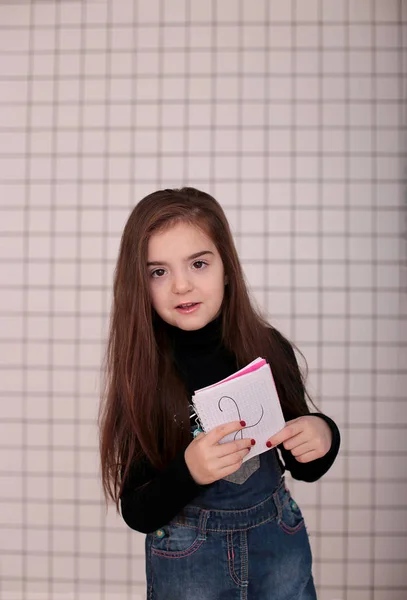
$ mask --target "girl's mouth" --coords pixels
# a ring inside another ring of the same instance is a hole
[[[183,314],[188,314],[197,310],[200,305],[200,303],[184,303],[186,304],[181,304],[176,307],[177,311]]]

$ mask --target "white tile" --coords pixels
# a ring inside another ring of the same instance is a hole
[[[276,289],[269,294],[269,304],[272,314],[281,315],[285,315],[290,314],[291,308],[292,295],[290,290],[285,291],[281,291]]]
[[[361,0],[357,3],[351,3],[349,7],[349,17],[351,20],[369,23],[373,18],[373,8],[372,3],[367,0]],[[370,25],[363,25],[354,26],[354,30],[355,35],[360,32],[368,31]]]
[[[377,24],[375,28],[376,43],[381,49],[388,48],[398,48],[398,24]]]
[[[388,22],[390,21],[397,22],[398,20],[399,3],[395,0],[389,0],[385,3],[383,3],[379,0],[375,0],[375,16],[377,21],[384,21]]]
[[[360,288],[371,287],[373,284],[373,269],[372,265],[366,264],[351,264],[349,268],[349,281],[351,288],[353,285],[354,289]]]
[[[376,72],[381,75],[388,75],[393,74],[397,76],[399,69],[399,64],[398,60],[399,54],[397,50],[393,50],[385,49],[378,48],[376,56]],[[378,132],[378,133],[380,137],[380,133]]]
[[[270,264],[268,267],[268,285],[273,288],[278,288],[287,287],[290,285],[291,275],[291,269],[286,265]]]
[[[295,301],[296,311],[302,314],[310,315],[311,316],[315,315],[319,312],[320,308],[319,309],[320,302],[317,294],[313,291],[300,290],[295,292]]]
[[[0,475],[0,479],[2,500],[7,500],[9,499],[14,501],[22,498],[23,488],[23,481],[22,477],[18,477],[15,475],[11,476],[7,475]]]
[[[256,104],[246,103],[241,106],[241,124],[244,126],[265,126],[265,114],[263,110],[258,110],[258,106]],[[217,106],[215,110],[217,114],[217,124],[222,125],[226,125],[231,124],[235,125],[239,123],[239,119],[237,107],[233,105],[225,105],[223,106]]]
[[[321,393],[323,397],[336,397],[340,396],[344,394],[344,379],[342,374],[330,373],[323,373],[321,377]]]
[[[254,178],[259,179],[264,178],[266,166],[263,161],[256,156],[248,156],[246,157],[242,157],[240,161],[241,176],[246,179]]]
[[[55,367],[54,372],[52,390],[54,394],[71,394],[75,393],[75,387],[76,389],[75,380],[73,376],[73,371],[69,370],[59,371]]]
[[[373,568],[371,563],[367,562],[368,558],[365,562],[360,562],[361,556],[356,556],[357,561],[354,562],[350,561],[347,565],[346,571],[347,581],[349,586],[366,587],[370,586],[372,576]],[[356,542],[357,543],[360,541],[352,539],[348,542],[350,547]],[[368,600],[368,596],[365,596],[367,600]]]
[[[351,103],[349,107],[349,125],[352,127],[371,127],[373,120],[373,113],[371,104],[367,103],[359,103]]]
[[[295,235],[290,246],[291,249],[289,257],[299,261],[307,260],[310,261],[318,260],[320,255],[319,250],[319,242],[317,238],[313,236],[305,236]],[[292,250],[295,253],[292,257]]]
[[[377,395],[382,398],[387,397],[405,399],[406,397],[405,393],[407,380],[407,376],[404,368],[404,373],[399,372],[389,373],[378,373],[376,379],[377,391]]]
[[[319,275],[318,266],[313,264],[298,264],[298,263],[294,265],[295,280],[295,285],[299,287],[299,288],[303,287],[307,288],[312,287],[318,287]]]
[[[95,557],[83,556],[79,562],[78,568],[79,572],[79,577],[82,579],[90,579],[94,580],[99,581],[103,575],[102,572],[102,567],[103,565],[100,557],[94,558]]]
[[[274,78],[272,77],[269,78],[269,84],[267,92],[268,96],[271,101],[285,101],[289,100],[292,96],[292,82],[290,77],[279,76]],[[279,75],[281,75],[280,71],[276,67],[273,73],[275,72]],[[272,64],[270,68],[274,67]]]
[[[332,534],[337,533],[341,533],[344,529],[344,513],[342,510],[334,508],[323,507],[321,510],[320,520],[321,526],[321,533]]]
[[[274,237],[272,234],[268,236],[267,243],[267,248],[268,254],[267,258],[274,261],[280,259],[284,261],[291,259],[292,250],[292,246],[290,237],[286,236],[282,236]]]
[[[343,482],[333,482],[329,481],[325,482],[324,479],[321,483],[321,502],[323,507],[343,505],[345,501],[345,488]]]
[[[344,540],[341,536],[327,535],[322,535],[320,538],[320,553],[322,560],[331,559],[338,561],[342,561],[344,557]],[[325,566],[324,564],[323,570]]]
[[[391,105],[387,101],[376,102],[376,107],[377,125],[380,127],[395,127],[399,126],[399,115],[397,110]],[[379,156],[376,160],[379,160]]]
[[[203,97],[200,93],[203,88],[205,91],[205,98],[210,96],[212,89],[212,83],[210,79],[201,79],[201,75],[210,76],[212,73],[213,68],[212,63],[212,57],[210,53],[203,53],[199,51],[196,52],[192,50],[188,56],[188,67],[189,73],[194,75],[189,79],[190,89],[190,98],[196,97],[198,99]],[[170,73],[176,73],[185,74],[185,53],[181,52],[179,53],[172,53],[173,57],[172,61],[168,64],[168,68],[164,69]],[[196,90],[196,96],[194,96]]]
[[[349,420],[353,425],[364,424],[373,424],[373,404],[369,401],[361,400],[357,398],[352,398],[351,402],[349,402],[349,408],[348,412],[349,416]]]
[[[322,265],[322,286],[329,288],[341,288],[345,287],[347,279],[347,272],[345,266],[340,264],[330,264],[326,265]]]
[[[376,247],[377,257],[379,261],[382,260],[399,261],[403,253],[403,242],[398,238],[382,238],[380,242]],[[385,227],[387,226],[385,223]]]
[[[347,298],[346,293],[340,290],[336,291],[324,291],[322,297],[322,302],[323,310],[324,314],[329,315],[333,315],[344,314],[346,309],[346,304]]]
[[[373,323],[372,319],[364,319],[352,318],[349,323],[349,341],[356,343],[371,343],[373,340]]]
[[[26,354],[27,361],[30,366],[40,366],[45,367],[49,366],[52,356],[49,345],[48,339],[47,342],[43,341],[44,342],[27,343]]]
[[[322,365],[321,365],[323,369],[344,369],[346,364],[346,355],[348,351],[347,347],[344,345],[340,345],[338,346],[328,346],[324,347],[322,354]],[[325,319],[323,323],[324,329],[324,341],[328,340],[329,336],[329,321]]]
[[[377,342],[398,342],[402,341],[401,332],[401,323],[393,319],[387,319],[383,317],[377,322]]]
[[[321,565],[320,576],[320,586],[333,586],[336,588],[342,584],[344,580],[344,564],[336,562],[334,563],[324,563]]]
[[[73,528],[78,516],[80,520],[81,515],[84,510],[88,511],[88,507],[81,506],[80,509],[72,503],[54,503],[52,509],[52,519],[53,523],[56,528],[62,527],[66,527],[67,524],[71,524]],[[61,532],[57,529],[54,534],[54,536],[61,535]],[[83,522],[82,525],[87,527],[87,523]],[[94,512],[94,507],[89,507],[89,509],[92,508]],[[91,525],[91,522],[88,523]]]
[[[391,560],[406,560],[407,556],[404,536],[385,536],[381,535],[374,538],[374,555],[378,561],[382,560],[386,561]]]
[[[352,534],[368,534],[371,532],[372,522],[371,511],[365,508],[360,508],[352,507],[348,512],[348,527]]]
[[[389,588],[386,586],[387,587],[383,590],[375,590],[375,600],[387,600],[388,598]],[[402,588],[401,590],[393,589],[391,589],[392,599],[393,600],[405,600],[405,590]],[[367,600],[369,600],[368,597]]]
[[[407,484],[404,482],[393,482],[389,483],[385,482],[377,481],[375,485],[375,493],[374,498],[375,504],[382,508],[403,508],[405,505],[405,501],[407,490]],[[397,549],[397,554],[403,554],[399,549],[401,548],[401,543],[397,544],[397,538],[393,539]],[[395,551],[389,552],[389,558],[393,557],[397,558]],[[403,553],[407,554],[405,547]],[[381,434],[380,430],[376,433]],[[389,451],[393,450],[390,446]]]
[[[369,456],[358,456],[357,460],[347,460],[348,470],[349,477],[354,479],[361,480],[370,480],[374,475],[374,466],[372,458]]]
[[[245,50],[241,51],[241,55],[238,61],[236,61],[235,54],[233,54],[225,52],[225,58],[230,55],[230,61],[233,65],[231,69],[223,69],[220,61],[218,61],[218,71],[219,75],[224,72],[231,74],[238,73],[252,75],[255,73],[263,74],[266,69],[266,54],[260,50],[255,49],[251,50]],[[231,89],[231,93],[229,95],[229,100],[231,97],[236,98],[240,84],[238,80],[233,79],[234,83],[236,80],[237,87]],[[275,70],[270,67],[268,72],[273,73]],[[229,80],[229,76],[224,82],[227,86]]]
[[[346,58],[343,52],[334,50],[334,51],[322,53],[322,71],[324,75],[343,74],[346,68]]]
[[[345,28],[343,24],[336,24],[327,24],[323,27],[322,32],[322,42],[324,48],[345,48]]]
[[[354,316],[373,315],[373,302],[374,298],[371,292],[360,291],[356,291],[349,294],[350,310],[350,315]]]
[[[346,327],[344,327],[344,319],[336,320],[332,320],[328,318],[324,318],[322,321],[322,338],[325,343],[345,344],[346,340]]]
[[[45,579],[51,575],[50,570],[50,561],[48,556],[44,555],[37,555],[33,553],[27,557],[26,568],[26,574],[27,580],[39,578]]]
[[[372,431],[360,428],[353,427],[348,431],[347,442],[347,447],[348,451],[352,453],[369,452],[373,452],[373,448],[374,444],[373,435]],[[352,394],[356,396],[359,394],[351,389]],[[368,395],[368,390],[367,389],[365,395]],[[356,503],[358,499],[356,497],[355,501]],[[366,504],[366,499],[364,503]]]
[[[315,234],[318,230],[319,220],[319,216],[317,212],[312,210],[297,208],[294,212],[294,218],[295,230],[297,234],[310,233]]]
[[[252,235],[243,235],[240,239],[240,255],[243,260],[261,260],[264,256],[264,238]]]
[[[265,19],[266,9],[266,4],[267,0],[256,0],[252,5],[248,5],[245,3],[242,4],[242,19],[245,23],[249,23],[252,21],[257,22],[261,22]],[[256,32],[256,30],[262,29],[262,26],[254,28]]]
[[[400,562],[379,563],[375,566],[374,581],[376,587],[386,587],[391,589],[393,587],[405,587],[407,583],[407,572],[405,566],[405,561],[398,561]]]
[[[65,476],[61,477],[54,475],[51,481],[51,492],[53,500],[61,501],[70,502],[74,501],[75,497],[75,482],[74,477],[69,477]]]
[[[407,417],[405,407],[401,401],[389,399],[388,397],[385,399],[378,399],[375,404],[376,410],[377,421],[382,424],[391,424],[389,425],[406,424],[407,422]]]

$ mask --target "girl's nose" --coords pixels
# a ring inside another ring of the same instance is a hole
[[[175,293],[182,294],[187,292],[191,290],[192,288],[192,284],[188,278],[187,276],[181,274],[179,275],[174,277],[173,282],[173,292]]]

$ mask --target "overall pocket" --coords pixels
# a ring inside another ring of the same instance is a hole
[[[281,502],[281,515],[278,521],[279,526],[285,533],[294,534],[301,530],[305,525],[304,519],[300,509],[288,490],[287,489]]]
[[[151,542],[151,551],[153,555],[170,558],[183,558],[191,555],[201,547],[205,540],[205,535],[199,532],[199,528],[171,523],[149,534]]]

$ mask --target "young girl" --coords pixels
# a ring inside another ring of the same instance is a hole
[[[252,307],[229,226],[222,208],[212,196],[192,188],[158,191],[141,200],[130,215],[124,230],[115,274],[114,297],[107,357],[107,390],[101,413],[101,461],[105,495],[113,499],[129,527],[146,534],[147,595],[149,600],[310,600],[316,598],[312,574],[310,546],[302,514],[285,486],[283,474],[287,468],[294,478],[312,483],[329,470],[338,452],[340,441],[339,430],[333,421],[320,413],[310,414],[306,401],[306,392],[291,344]],[[269,440],[263,454],[241,463],[257,440],[245,438],[228,443],[218,443],[225,435],[245,428],[245,422],[233,422],[206,433],[199,432],[189,401],[194,391],[225,378],[259,356],[265,357],[271,366],[287,426]]]

